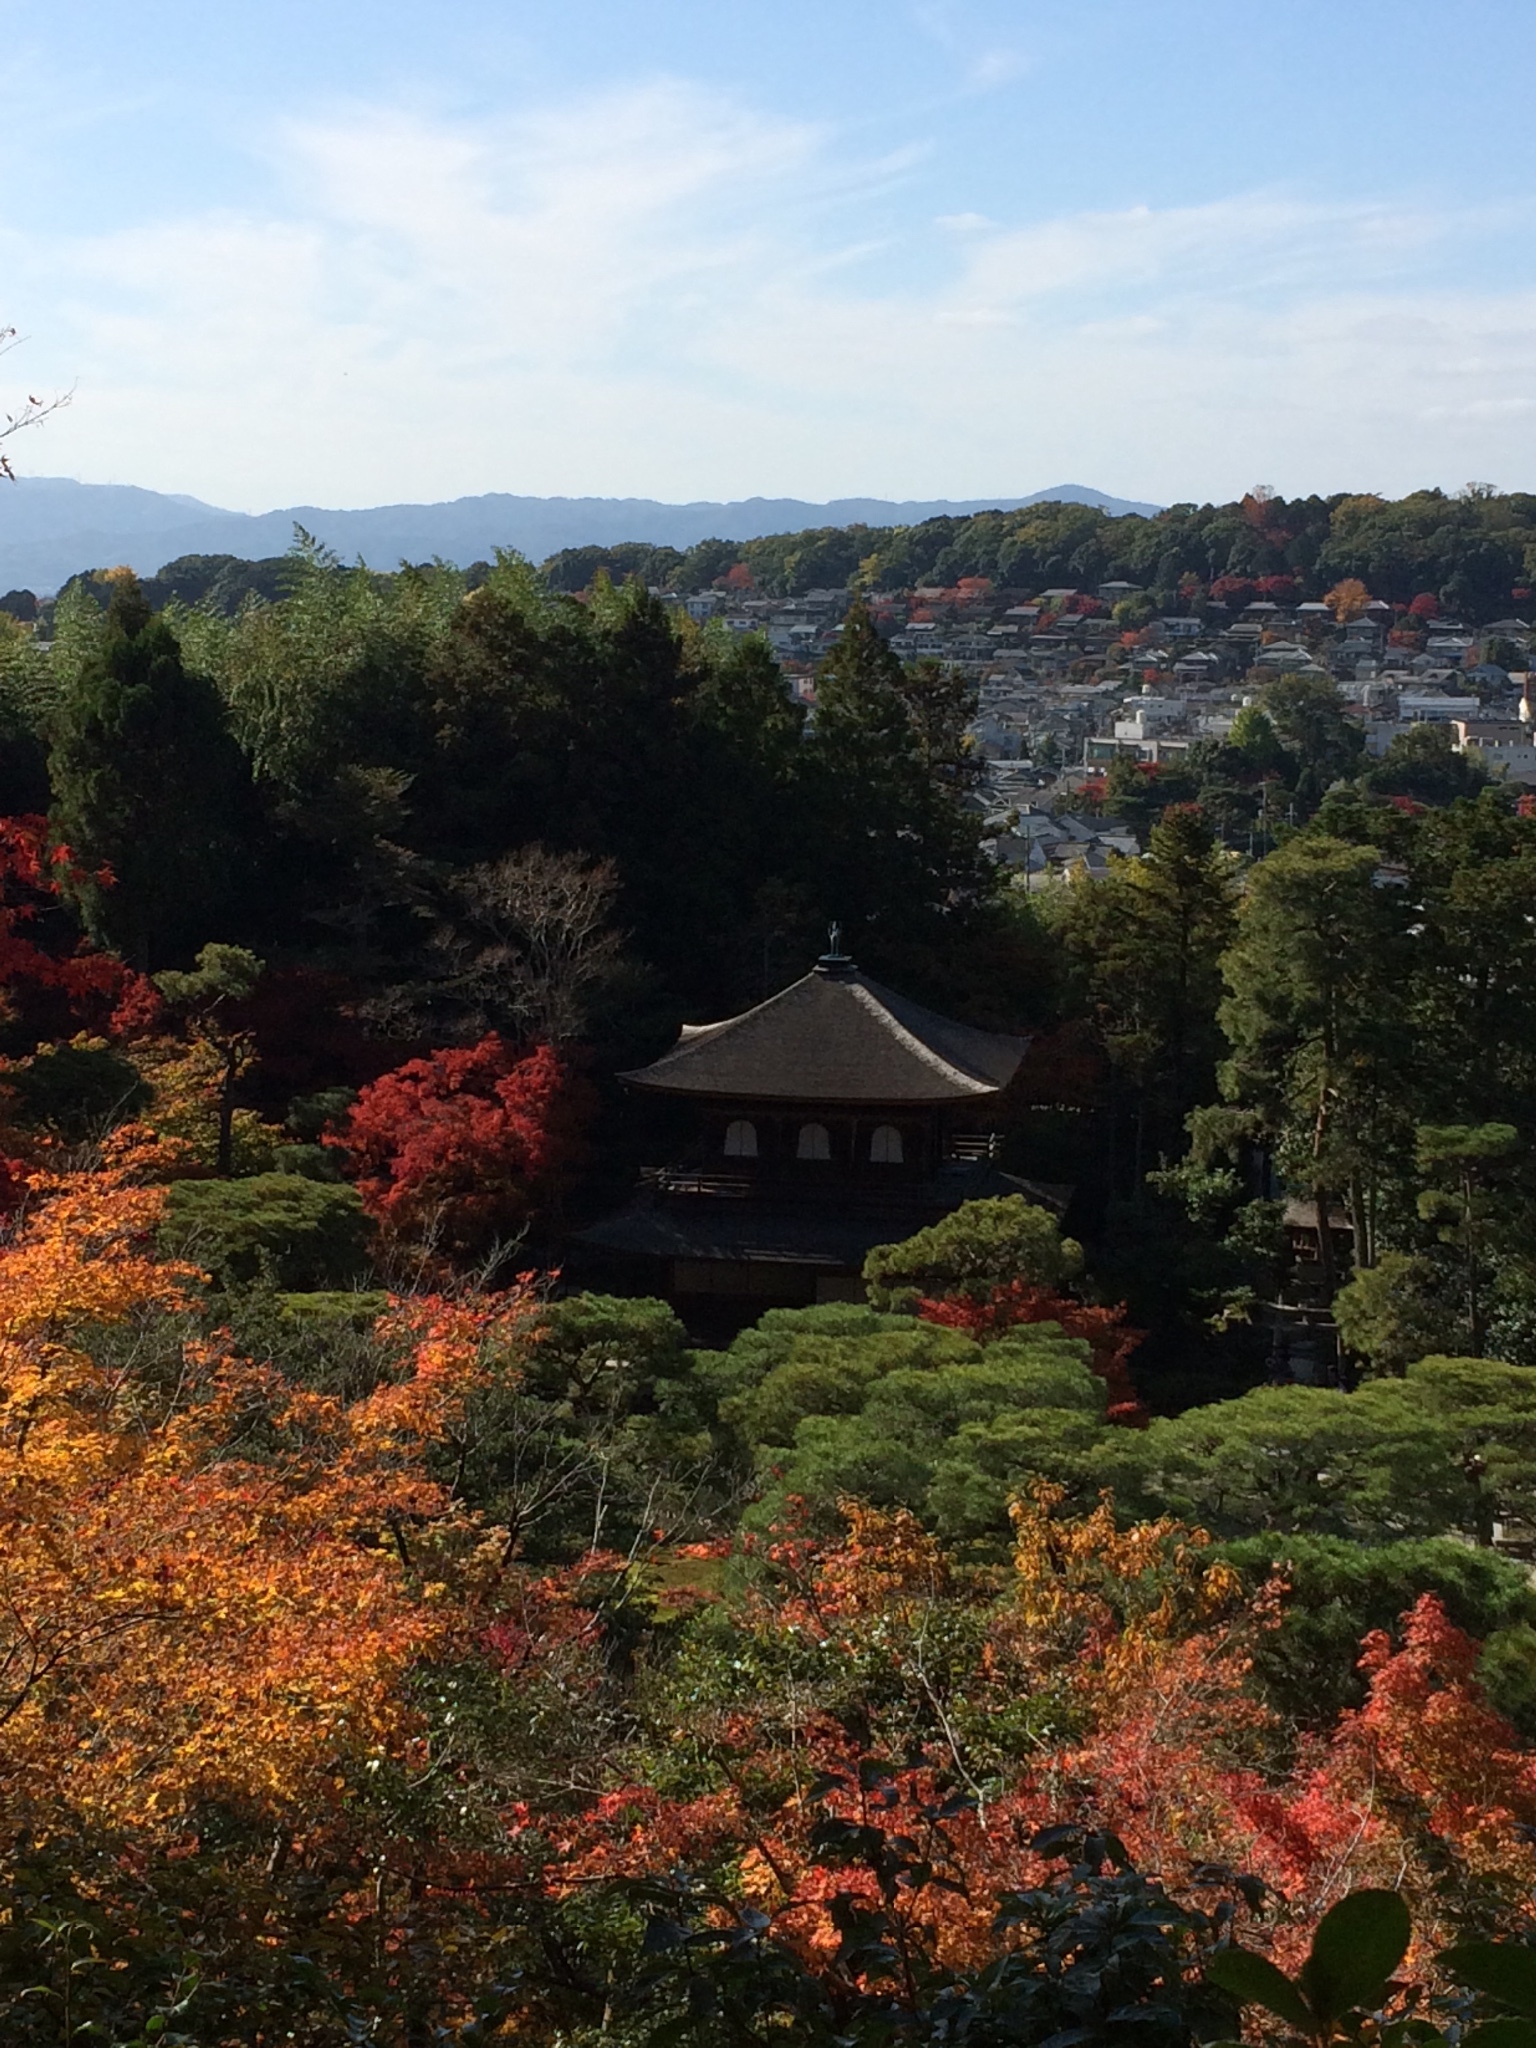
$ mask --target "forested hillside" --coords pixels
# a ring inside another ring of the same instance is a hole
[[[685,594],[706,590],[742,563],[754,588],[771,595],[794,596],[819,588],[856,588],[872,592],[951,586],[974,576],[1029,593],[1054,587],[1090,589],[1118,578],[1150,592],[1160,610],[1177,610],[1224,579],[1291,578],[1297,598],[1318,599],[1343,578],[1357,578],[1383,600],[1405,606],[1424,590],[1438,593],[1447,613],[1482,623],[1508,611],[1514,592],[1536,583],[1536,496],[1473,485],[1453,496],[1431,489],[1395,501],[1361,493],[1288,500],[1263,490],[1221,506],[1177,505],[1155,514],[1112,514],[1079,502],[1047,501],[1012,510],[934,517],[906,526],[839,525],[747,538],[727,533],[685,549],[638,540],[568,548],[549,557],[543,571],[555,591],[585,591],[599,571]],[[274,597],[282,556],[252,564],[234,555],[190,555],[169,563],[144,583],[155,605],[172,600],[233,610],[247,593]],[[464,565],[471,582],[479,582],[489,564]]]
[[[1231,576],[1452,593],[1469,616],[1498,617],[1526,574],[1528,500],[1475,495],[1187,510],[1137,521],[1057,506],[887,535],[800,536],[683,562],[409,569],[386,577],[301,548],[264,586],[98,574],[0,638],[0,2004],[7,2043],[547,2043],[1165,2043],[1233,2039],[1258,2003],[1308,2042],[1523,2043],[1536,1829],[1536,817],[1531,800],[1441,745],[1371,762],[1326,677],[1268,677],[1233,730],[1170,773],[1113,772],[1095,796],[1137,850],[1040,894],[983,856],[969,682],[939,662],[902,663],[857,602],[800,700],[762,639],[700,624],[646,586],[747,572],[761,584],[1139,581],[1174,593]],[[661,1128],[613,1076],[804,974],[835,919],[863,965],[945,1015],[1030,1041],[988,1135],[1002,1166],[1061,1200],[982,1200],[868,1258],[865,1300],[773,1311],[711,1344],[664,1302],[585,1287],[576,1233],[660,1157]]]
[[[1358,578],[1381,599],[1406,605],[1423,590],[1440,594],[1448,612],[1482,622],[1508,612],[1512,592],[1536,581],[1536,496],[1473,486],[1453,498],[1435,489],[1394,501],[1363,494],[1288,500],[1263,491],[1224,506],[1177,505],[1155,515],[1110,516],[1090,506],[1054,503],[893,528],[851,527],[812,530],[740,542],[707,541],[686,552],[648,546],[572,549],[545,565],[555,588],[582,590],[599,568],[684,591],[704,589],[740,561],[763,592],[788,595],[848,585],[872,591],[953,586],[970,576],[1031,593],[1055,587],[1088,589],[1118,578],[1151,592],[1159,609],[1177,610],[1193,583],[1207,591],[1224,579],[1291,578],[1298,596],[1317,600],[1343,578]]]

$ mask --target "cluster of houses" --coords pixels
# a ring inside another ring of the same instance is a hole
[[[1342,620],[1322,601],[1284,606],[1264,599],[1236,609],[1209,603],[1199,613],[1154,618],[1130,628],[1140,594],[1121,582],[1087,593],[1049,592],[1027,603],[997,603],[990,625],[973,616],[952,626],[908,623],[892,634],[893,647],[905,654],[919,648],[967,667],[979,690],[972,739],[984,760],[1049,765],[1070,788],[1124,755],[1151,765],[1176,761],[1202,740],[1223,740],[1266,682],[1284,673],[1331,680],[1347,711],[1362,725],[1369,753],[1379,758],[1399,734],[1427,721],[1446,723],[1458,748],[1478,751],[1495,773],[1536,784],[1536,757],[1525,685],[1534,629],[1515,616],[1475,630],[1449,618],[1414,619],[1408,632],[1392,607],[1376,600]],[[1484,657],[1495,646],[1509,666]]]
[[[1112,856],[1136,857],[1140,850],[1135,832],[1115,819],[1075,813],[1047,802],[1038,773],[1019,763],[993,759],[984,764],[977,786],[964,801],[984,818],[983,850],[1031,893],[1074,878],[1098,879],[1106,874]]]
[[[1113,580],[1086,592],[1062,588],[1026,596],[973,577],[948,590],[922,588],[870,600],[879,627],[901,659],[935,658],[968,674],[977,689],[977,711],[969,733],[984,773],[976,802],[986,815],[991,849],[1035,886],[1078,865],[1091,874],[1125,836],[1060,807],[1119,756],[1154,765],[1176,762],[1198,743],[1230,736],[1239,713],[1278,674],[1327,678],[1363,729],[1369,754],[1380,757],[1398,735],[1428,721],[1446,725],[1458,750],[1476,753],[1496,775],[1536,787],[1536,742],[1526,670],[1536,629],[1514,615],[1475,630],[1451,617],[1404,618],[1385,602],[1368,601],[1343,618],[1323,602],[1202,603],[1196,612],[1158,617],[1135,585]],[[781,661],[788,687],[813,705],[815,664],[834,646],[849,602],[847,591],[824,590],[789,599],[715,590],[681,600],[696,618],[718,617],[733,631],[764,633]]]
[[[1077,810],[1082,791],[1121,757],[1149,765],[1177,764],[1199,743],[1224,740],[1267,682],[1283,674],[1331,681],[1346,713],[1361,725],[1369,755],[1380,758],[1398,736],[1426,723],[1443,725],[1457,750],[1477,756],[1495,776],[1536,788],[1536,627],[1515,615],[1476,629],[1447,617],[1406,617],[1382,601],[1364,601],[1342,618],[1325,602],[1202,603],[1192,612],[1159,617],[1136,586],[1113,580],[1085,592],[1060,588],[1028,596],[972,577],[951,588],[875,594],[870,607],[893,652],[906,661],[932,658],[963,672],[975,686],[978,707],[968,732],[980,773],[968,801],[984,820],[984,848],[1029,891],[1106,873],[1112,856],[1138,851],[1128,827]],[[679,600],[693,616],[769,639],[791,691],[814,707],[816,666],[836,644],[850,600],[846,590],[817,590],[792,599],[716,590]]]
[[[699,624],[718,621],[738,635],[761,634],[769,641],[792,686],[803,685],[835,641],[851,597],[846,589],[813,590],[799,597],[779,598],[713,589],[682,597],[660,592],[663,602],[678,605]]]

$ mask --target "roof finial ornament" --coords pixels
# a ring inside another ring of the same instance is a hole
[[[816,963],[815,972],[825,977],[848,979],[855,971],[854,961],[843,950],[843,928],[840,921],[833,920],[828,931],[829,949]]]

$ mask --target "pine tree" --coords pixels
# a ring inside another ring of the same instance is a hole
[[[1222,963],[1229,992],[1220,1014],[1231,1051],[1221,1077],[1227,1099],[1257,1112],[1283,1176],[1316,1200],[1320,1221],[1339,1197],[1347,1198],[1359,1255],[1368,1263],[1377,1188],[1391,1150],[1405,1056],[1405,1013],[1411,951],[1405,956],[1404,911],[1394,892],[1377,886],[1379,850],[1316,833],[1291,841],[1253,870],[1236,940]],[[1320,1259],[1329,1296],[1336,1284],[1331,1230],[1319,1227]]]

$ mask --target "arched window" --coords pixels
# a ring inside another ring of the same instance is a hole
[[[754,1124],[745,1120],[736,1120],[729,1124],[725,1132],[724,1151],[726,1157],[754,1159],[758,1157],[758,1140]]]
[[[815,1122],[801,1127],[798,1134],[797,1155],[798,1160],[830,1161],[831,1156],[829,1134],[825,1127]]]
[[[893,1126],[879,1126],[873,1131],[870,1142],[870,1159],[873,1164],[901,1164],[904,1158],[902,1134]]]

